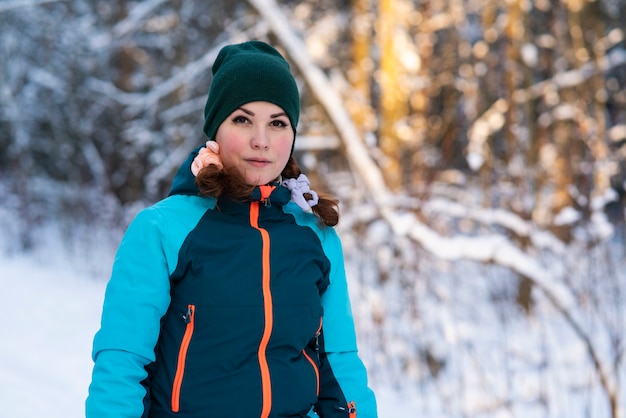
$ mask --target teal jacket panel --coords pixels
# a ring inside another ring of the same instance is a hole
[[[160,334],[160,322],[170,303],[170,276],[177,264],[179,247],[207,209],[214,207],[214,200],[191,196],[176,195],[168,198],[140,212],[129,226],[118,248],[110,280],[107,285],[100,329],[94,339],[93,349],[94,369],[86,406],[86,417],[102,418],[141,417],[144,412],[143,400],[146,395],[146,389],[141,383],[148,375],[145,367],[155,360],[154,348]]]
[[[358,418],[377,418],[377,406],[374,392],[369,388],[366,369],[358,354],[354,322],[350,303],[341,242],[335,229],[322,226],[317,218],[311,214],[303,211],[295,203],[291,202],[283,208],[286,212],[291,213],[299,224],[308,226],[314,230],[320,239],[325,252],[331,264],[330,283],[322,298],[324,331],[324,350],[332,375],[345,399],[350,402],[354,402]]]

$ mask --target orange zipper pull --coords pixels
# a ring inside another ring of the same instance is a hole
[[[259,186],[260,194],[261,192],[261,197],[260,202],[265,204],[265,206],[271,206],[270,197],[270,196],[272,192],[276,187],[277,186],[269,185],[261,185],[263,186]]]
[[[349,418],[356,418],[356,405],[354,401],[350,401],[349,403],[348,401],[348,408]]]

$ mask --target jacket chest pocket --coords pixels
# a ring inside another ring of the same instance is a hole
[[[320,375],[319,366],[320,362],[319,353],[319,338],[321,333],[322,323],[322,318],[320,318],[319,326],[312,341],[302,351],[303,355],[311,365],[313,369],[315,375],[316,385],[316,396],[319,396],[320,390]]]

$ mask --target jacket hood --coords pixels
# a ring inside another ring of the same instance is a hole
[[[195,177],[191,171],[191,166],[193,161],[198,154],[202,146],[199,146],[191,152],[187,159],[184,161],[178,169],[171,186],[168,196],[179,195],[198,195],[199,191],[195,183]]]

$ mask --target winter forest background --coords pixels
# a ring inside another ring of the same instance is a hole
[[[135,212],[165,196],[175,170],[193,147],[203,143],[202,110],[210,82],[210,67],[222,45],[255,38],[270,41],[288,57],[302,90],[303,111],[295,154],[314,182],[341,199],[340,233],[343,239],[360,347],[374,387],[392,388],[415,403],[414,417],[625,417],[626,403],[626,258],[624,213],[626,168],[626,0],[314,0],[304,1],[108,0],[0,0],[0,249],[3,259],[59,247],[70,262],[105,282],[117,242]]]

